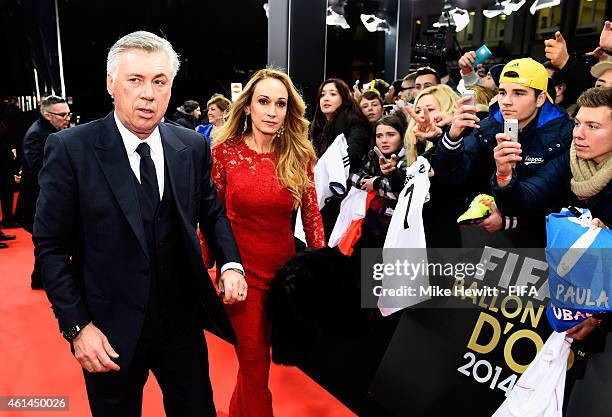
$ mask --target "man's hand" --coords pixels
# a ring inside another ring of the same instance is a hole
[[[496,205],[488,200],[483,198],[482,203],[488,206],[491,210],[491,215],[481,222],[476,225],[483,227],[487,232],[491,233],[496,232],[502,229],[503,225],[503,219],[501,214]]]
[[[83,368],[90,372],[98,372],[119,371],[120,367],[110,358],[116,359],[120,356],[113,349],[105,335],[95,326],[91,322],[84,327],[76,338],[72,342],[75,353],[75,357],[79,362]]]
[[[606,21],[604,24],[600,37],[599,47],[609,52],[612,51],[612,22]]]
[[[592,51],[585,54],[586,56],[590,56],[595,58],[599,60],[602,60],[602,57],[605,57],[606,55],[605,51],[600,47],[597,47]]]
[[[17,158],[17,150],[15,149],[11,149],[11,152],[13,156],[13,160],[16,160]]]
[[[553,65],[558,68],[561,69],[566,65],[570,57],[567,48],[566,42],[561,33],[558,30],[555,34],[555,39],[549,39],[544,41],[545,45],[545,52],[546,58],[550,60]]]
[[[374,191],[374,181],[378,178],[376,177],[372,177],[374,178],[370,178],[361,180],[361,189],[368,192]]]
[[[248,286],[242,274],[232,269],[227,269],[221,274],[219,285],[221,293],[224,295],[223,302],[226,304],[232,304],[238,301],[243,301],[246,299]]]
[[[381,170],[382,174],[386,176],[390,174],[396,169],[397,163],[397,154],[392,154],[389,160],[381,157],[379,159],[379,163]]]
[[[566,335],[576,340],[582,340],[588,336],[599,324],[599,320],[598,320],[593,317],[590,317],[575,326],[570,329],[566,331]]]
[[[473,71],[473,67],[476,61],[476,55],[475,51],[468,51],[459,59],[458,64],[461,74],[464,75],[471,73]]]
[[[522,151],[520,143],[512,141],[512,139],[509,135],[502,133],[495,134],[498,145],[494,148],[494,157],[497,169],[496,175],[504,177],[512,176],[512,171],[518,161],[522,159],[519,155],[520,155]],[[502,187],[506,185],[510,181],[506,181],[502,185],[498,179],[498,185]]]
[[[463,97],[456,102],[457,109],[453,117],[453,120],[448,134],[450,139],[453,140],[461,136],[466,128],[478,128],[481,127],[477,124],[480,120],[475,114],[479,109],[475,106],[465,104],[472,98],[468,97]]]

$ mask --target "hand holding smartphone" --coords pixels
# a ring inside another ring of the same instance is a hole
[[[387,163],[388,161],[387,159],[382,152],[376,145],[373,149],[375,153]]]
[[[505,119],[504,122],[504,134],[505,134],[511,137],[513,142],[518,142],[518,132],[519,134],[518,120],[516,119]]]

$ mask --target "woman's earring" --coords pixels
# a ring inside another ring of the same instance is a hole
[[[243,128],[243,134],[247,131],[248,127],[248,120],[249,114],[245,113],[245,116]]]
[[[280,138],[284,133],[285,131],[285,125],[283,125],[276,133],[276,137]]]

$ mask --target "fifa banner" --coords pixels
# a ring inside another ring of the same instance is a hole
[[[554,300],[555,306],[570,311],[562,314],[586,315],[579,306],[607,305],[608,288],[601,282],[612,279],[607,269],[597,279],[597,291],[573,292],[569,285],[549,290],[547,254],[543,248],[528,249],[483,247],[454,249],[384,249],[362,250],[362,307],[383,309],[408,306],[395,313],[402,316],[370,386],[371,399],[396,416],[437,416],[460,415],[491,417],[509,395],[520,377],[542,349],[552,332],[546,310]],[[608,333],[598,328],[587,339],[599,340],[600,344],[574,342],[568,355],[568,365],[563,416],[612,416],[612,401],[605,400],[604,392],[612,392],[612,339],[607,341]],[[600,251],[606,263],[612,264],[612,255]]]

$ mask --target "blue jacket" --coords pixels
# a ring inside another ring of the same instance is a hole
[[[436,155],[432,162],[435,174],[441,181],[453,184],[467,184],[473,191],[484,192],[490,191],[490,180],[497,170],[493,156],[493,150],[497,145],[495,134],[503,132],[503,118],[498,105],[494,104],[490,110],[490,116],[480,122],[480,129],[474,129],[464,137],[463,142],[457,150],[449,150],[444,139],[439,141],[437,146]],[[565,111],[560,107],[550,104],[547,100],[540,110],[536,118],[519,133],[518,141],[522,146],[522,154],[523,160],[516,165],[516,175],[521,179],[530,177],[549,161],[565,152],[571,143],[573,124]]]
[[[492,151],[497,146],[496,133],[503,133],[503,118],[497,103],[490,107],[490,116],[480,122],[480,128],[466,133],[462,142],[457,149],[449,149],[446,136],[438,142],[435,158],[432,159],[432,166],[439,181],[449,184],[465,186],[467,193],[492,193],[491,178],[495,175],[496,167]],[[572,139],[573,123],[563,109],[546,101],[538,113],[535,119],[519,132],[518,140],[522,147],[523,160],[516,164],[515,175],[521,180],[532,177],[548,162],[556,158],[568,150]],[[505,230],[519,228],[523,230],[531,229],[543,244],[544,235],[544,212],[528,218],[505,217]],[[508,215],[503,205],[497,205],[504,216]]]
[[[504,213],[515,215],[528,215],[543,210],[548,212],[555,211],[562,206],[571,205],[589,208],[594,218],[598,218],[607,224],[612,226],[612,184],[608,184],[601,192],[585,201],[581,201],[571,192],[570,183],[572,176],[570,166],[569,150],[548,163],[529,179],[519,180],[515,174],[507,187],[499,188],[495,179],[491,179],[493,190],[497,204]]]
[[[213,127],[213,126],[211,123],[204,125],[199,125],[195,128],[196,132],[197,132],[205,138],[209,145],[210,146],[212,146],[212,141],[211,134]]]

